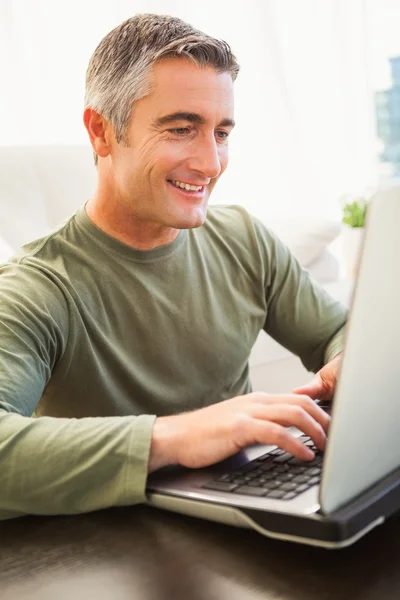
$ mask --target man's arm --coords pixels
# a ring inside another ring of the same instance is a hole
[[[265,270],[265,289],[267,308],[267,314],[264,329],[273,338],[300,358],[307,370],[317,372],[343,348],[343,328],[347,319],[348,311],[344,306],[329,295],[317,282],[312,279],[307,271],[301,267],[296,259],[284,244],[255,219],[256,228]]]
[[[31,418],[58,358],[62,355],[69,333],[69,316],[65,299],[59,288],[41,273],[33,273],[28,267],[2,267],[0,274],[0,518],[9,518],[28,513],[39,514],[81,513],[111,506],[142,502],[144,498],[153,423],[155,417],[146,415],[138,416],[63,419],[46,417]]]
[[[81,513],[114,506],[135,504],[144,501],[148,462],[154,417],[148,416],[105,417],[76,419],[63,419],[47,417],[30,418],[0,410],[0,520],[28,514],[66,514]]]

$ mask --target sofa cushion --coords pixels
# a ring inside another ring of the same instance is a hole
[[[57,225],[72,214],[91,197],[95,189],[97,178],[97,171],[94,165],[92,149],[90,145],[63,146],[37,146],[32,159],[41,184],[41,188],[45,201],[48,220],[52,227]]]
[[[95,188],[97,174],[94,166],[91,145],[80,146],[48,146],[0,147],[0,236],[15,249],[27,242],[44,235],[60,222],[69,216],[89,198]]]
[[[32,161],[32,150],[28,147],[24,148],[16,147],[0,147],[0,236],[14,249],[26,242],[42,235],[49,227],[44,197],[37,171]]]
[[[296,257],[302,267],[308,267],[318,259],[325,249],[332,241],[336,239],[341,230],[340,222],[332,220],[320,218],[310,219],[300,219],[294,218],[282,218],[269,221],[267,224],[276,234],[289,248]]]

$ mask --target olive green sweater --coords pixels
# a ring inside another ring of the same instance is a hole
[[[28,513],[41,514],[76,513],[144,501],[152,428],[155,417],[194,409],[251,391],[248,369],[248,356],[261,328],[301,358],[307,369],[315,371],[341,350],[346,310],[316,285],[279,240],[241,207],[210,207],[206,223],[196,230],[182,230],[172,243],[149,251],[138,251],[105,234],[90,221],[83,208],[50,235],[25,246],[15,258],[0,269],[0,519]]]

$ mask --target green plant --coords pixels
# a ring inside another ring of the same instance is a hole
[[[366,215],[367,209],[367,203],[365,199],[361,197],[346,201],[342,206],[343,215],[342,216],[342,222],[347,225],[354,228],[360,228],[365,226]]]

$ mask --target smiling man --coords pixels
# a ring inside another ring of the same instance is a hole
[[[93,147],[99,182],[91,200],[49,236],[26,245],[0,272],[0,518],[31,514],[76,513],[144,501],[147,474],[169,463],[195,468],[212,464],[253,443],[274,443],[303,459],[313,458],[313,452],[290,435],[285,426],[294,425],[312,437],[317,446],[323,450],[330,419],[310,397],[332,397],[341,349],[346,310],[317,287],[286,248],[271,232],[238,205],[208,207],[209,196],[228,163],[228,140],[234,125],[233,87],[239,68],[228,44],[205,35],[177,18],[141,14],[119,25],[102,40],[91,59],[87,73],[84,121]],[[320,373],[307,389],[280,395],[251,392],[247,358],[261,328],[301,357],[307,368]]]
[[[93,146],[99,158],[99,184],[96,195],[88,202],[86,210],[91,220],[103,230],[130,245],[143,250],[163,245],[173,241],[180,230],[201,226],[205,222],[210,194],[228,164],[228,137],[234,125],[233,114],[233,81],[230,72],[217,72],[214,67],[203,66],[178,58],[164,58],[153,65],[151,93],[136,102],[124,134],[126,142],[121,145],[114,137],[112,124],[90,106],[86,109],[84,119]],[[112,169],[109,159],[112,151]],[[121,227],[125,232],[121,238]],[[104,164],[101,158],[108,159]]]

